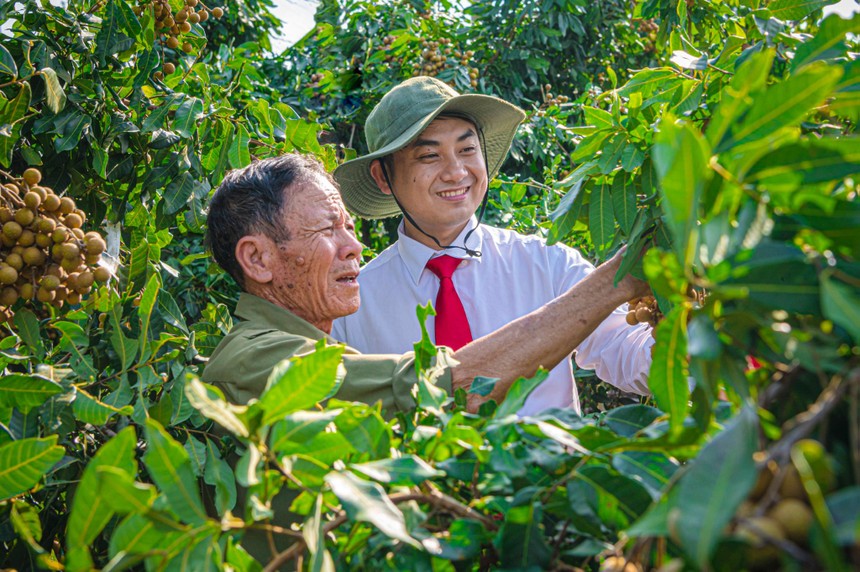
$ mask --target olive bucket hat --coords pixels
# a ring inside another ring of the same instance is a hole
[[[510,148],[516,129],[526,115],[521,109],[499,98],[475,94],[460,95],[453,88],[434,78],[421,76],[404,81],[386,94],[369,115],[365,124],[365,133],[369,154],[341,164],[334,172],[346,207],[360,217],[374,219],[390,217],[401,213],[394,198],[381,192],[370,173],[370,166],[373,161],[402,149],[424,131],[435,118],[444,112],[471,117],[483,134],[484,148],[490,180],[497,174]]]

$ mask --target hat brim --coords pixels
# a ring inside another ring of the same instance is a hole
[[[398,137],[382,148],[363,156],[344,163],[333,171],[346,207],[357,216],[368,219],[382,219],[400,214],[400,210],[392,196],[382,193],[370,173],[370,165],[375,160],[400,150],[420,135],[432,121],[444,112],[463,114],[473,118],[483,132],[489,179],[495,177],[506,157],[518,127],[525,117],[525,113],[517,107],[499,98],[476,94],[464,94],[449,99],[420,121],[413,124]]]

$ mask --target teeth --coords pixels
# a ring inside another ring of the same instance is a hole
[[[460,196],[466,194],[467,190],[466,188],[453,191],[444,191],[437,194],[441,197],[453,197]]]

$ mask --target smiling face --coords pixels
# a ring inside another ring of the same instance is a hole
[[[413,142],[393,154],[393,172],[388,172],[394,192],[402,207],[424,231],[436,237],[442,245],[449,245],[462,230],[480,205],[487,188],[488,176],[476,128],[470,121],[454,117],[438,117]],[[405,224],[406,235],[436,250],[437,245],[417,229],[407,220]],[[391,189],[385,181],[379,160],[371,164],[371,173],[383,193],[391,195]]]
[[[353,221],[347,212],[335,187],[326,178],[316,175],[289,193],[293,193],[283,214],[283,227],[289,230],[290,239],[277,241],[269,239],[271,245],[268,249],[272,281],[268,284],[266,299],[286,308],[323,331],[330,333],[333,319],[354,313],[359,308],[359,288],[357,279],[362,248],[355,235]]]

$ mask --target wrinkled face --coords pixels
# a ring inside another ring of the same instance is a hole
[[[394,173],[389,173],[394,192],[403,207],[423,230],[439,239],[444,246],[450,244],[465,226],[480,205],[487,188],[487,172],[475,126],[470,122],[459,118],[441,117],[433,121],[416,140],[394,154]],[[405,224],[407,235],[435,249],[435,244],[411,225],[407,220]],[[390,195],[390,189],[380,184],[382,191]]]
[[[272,293],[278,303],[325,332],[330,332],[333,319],[354,313],[359,308],[359,287],[357,279],[362,248],[355,235],[353,221],[347,212],[335,187],[323,177],[316,176],[295,190],[282,219],[290,234],[290,239],[273,244],[277,250]]]

